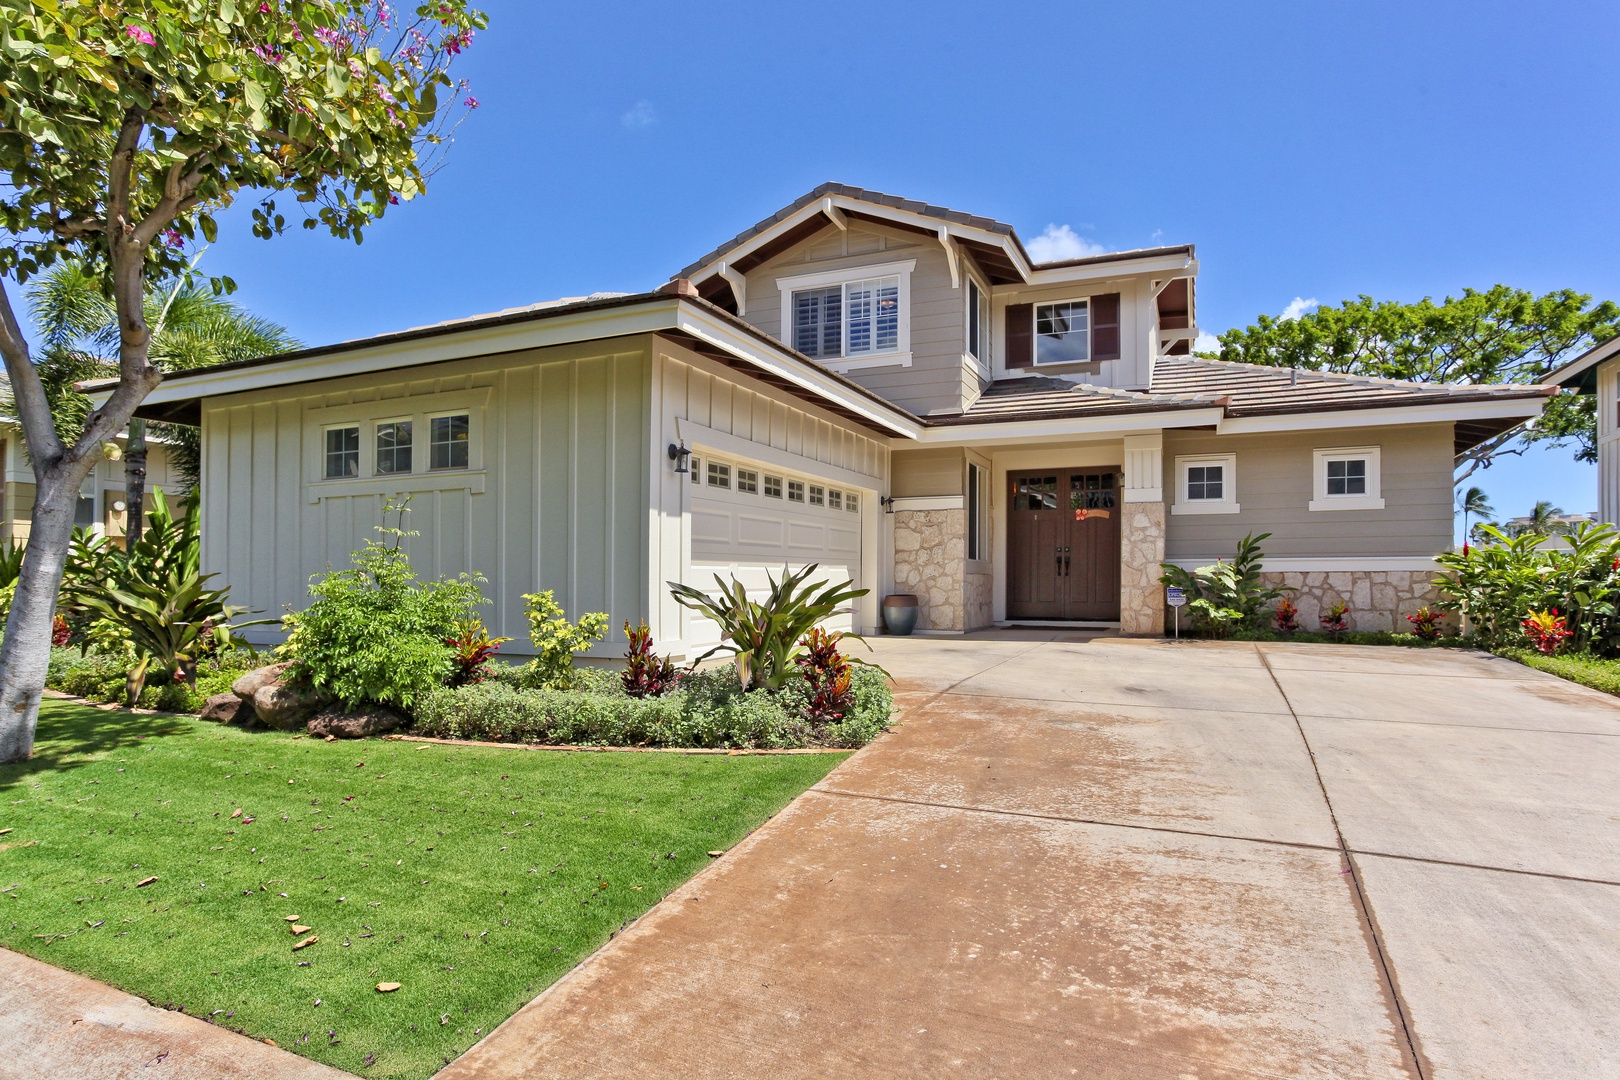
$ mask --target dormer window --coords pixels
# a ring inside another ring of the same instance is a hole
[[[829,363],[835,370],[910,362],[908,313],[909,275],[914,263],[910,262],[777,279],[782,292],[784,340],[801,353]]]
[[[1088,299],[1035,305],[1035,363],[1039,365],[1089,362],[1091,358],[1090,323],[1090,307]]]

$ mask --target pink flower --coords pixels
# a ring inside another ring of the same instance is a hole
[[[389,205],[399,205],[400,200],[397,195],[393,195],[391,194],[389,198]]]
[[[475,96],[470,95],[465,98],[463,104],[470,109],[474,109],[478,108],[480,103]]]
[[[128,24],[125,28],[126,35],[137,43],[150,46],[155,44],[155,39],[151,32],[137,24]]]
[[[443,43],[446,52],[452,55],[458,55],[469,45],[473,36],[473,32],[470,28],[464,30],[459,33],[446,36]]]
[[[258,9],[259,13],[270,13],[271,9],[268,3],[261,2]]]
[[[183,235],[177,230],[172,228],[164,231],[162,235],[165,243],[172,248],[178,248],[183,246],[185,241]]]

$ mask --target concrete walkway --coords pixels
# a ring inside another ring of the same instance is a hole
[[[1494,658],[1393,649],[1152,642],[999,633],[976,639],[874,639],[880,659],[899,678],[907,719],[443,1071],[440,1077],[1080,1076],[1092,1078],[1405,1077],[1504,1080],[1620,1077],[1620,709],[1613,700]]]

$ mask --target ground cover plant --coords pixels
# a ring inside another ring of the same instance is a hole
[[[42,707],[35,758],[0,768],[0,932],[0,944],[366,1077],[426,1077],[456,1056],[664,895],[830,770],[844,755],[710,755],[531,752],[392,741],[330,743],[276,732],[251,733],[180,717],[150,717],[48,700]]]

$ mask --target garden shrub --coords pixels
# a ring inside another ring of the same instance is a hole
[[[1620,633],[1620,534],[1612,525],[1584,523],[1575,525],[1567,534],[1568,550],[1539,550],[1548,538],[1527,534],[1511,537],[1491,525],[1480,526],[1480,531],[1493,542],[1436,558],[1449,574],[1434,580],[1447,597],[1444,609],[1463,613],[1471,631],[1488,648],[1530,644],[1525,622],[1536,611],[1561,618],[1568,633],[1563,646],[1572,652],[1608,653],[1615,651]]]
[[[818,742],[834,746],[858,746],[871,739],[888,724],[893,699],[883,674],[875,669],[858,669],[853,677],[855,704],[841,723],[829,724],[820,740],[802,713],[805,701],[804,680],[796,680],[780,693],[745,690],[730,667],[689,674],[675,690],[661,696],[637,698],[618,692],[521,688],[505,677],[462,688],[440,688],[424,694],[413,709],[417,734],[439,737],[554,744],[765,749],[800,747]]]
[[[629,696],[640,698],[661,696],[677,686],[682,676],[668,656],[660,656],[654,651],[652,634],[644,621],[634,630],[626,620],[624,627],[627,640],[626,667],[621,676],[622,687]]]
[[[570,623],[562,606],[556,602],[553,590],[547,590],[534,594],[524,594],[525,613],[529,623],[531,641],[536,650],[536,657],[527,665],[525,679],[528,686],[545,689],[568,689],[578,681],[573,657],[600,641],[606,632],[608,615],[600,612],[583,614],[577,624]]]
[[[420,582],[400,541],[416,533],[387,525],[375,527],[384,540],[370,540],[351,556],[353,567],[314,576],[309,590],[316,600],[302,612],[288,614],[283,621],[290,633],[280,653],[295,664],[292,674],[318,692],[351,707],[369,701],[407,708],[425,693],[443,685],[457,669],[455,650],[446,643],[486,600],[481,591],[483,576],[465,573],[454,579]],[[399,513],[401,525],[407,506],[390,503],[383,513]]]
[[[1216,638],[1224,638],[1239,630],[1254,630],[1266,622],[1268,604],[1294,590],[1265,585],[1261,578],[1263,556],[1260,544],[1271,536],[1270,532],[1257,535],[1251,533],[1240,539],[1234,559],[1188,570],[1170,563],[1162,564],[1163,574],[1159,580],[1162,585],[1183,588],[1197,626]]]

